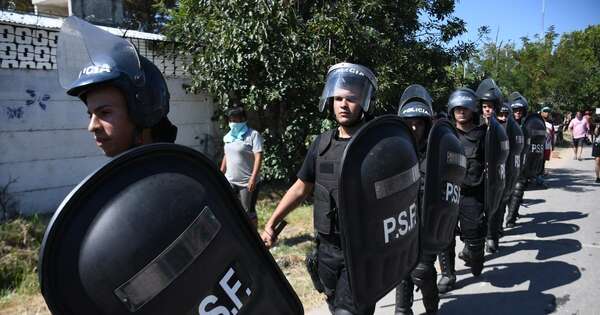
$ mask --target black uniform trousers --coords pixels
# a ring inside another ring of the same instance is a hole
[[[459,216],[459,222],[461,234],[461,238],[467,241],[478,241],[484,239],[486,231],[486,219],[484,215],[484,207],[483,203],[474,197],[468,195],[461,197]]]
[[[359,315],[366,314],[374,314],[375,305],[355,305],[350,287],[349,279],[341,243],[339,236],[334,236],[324,235],[319,233],[318,237],[317,260],[319,277],[324,287],[328,305],[332,314],[341,309],[353,314]]]

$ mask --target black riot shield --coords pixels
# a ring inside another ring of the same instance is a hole
[[[356,304],[374,304],[401,281],[413,268],[417,262],[419,253],[419,223],[417,201],[420,177],[419,167],[414,138],[409,128],[399,117],[390,115],[377,118],[364,125],[353,137],[343,154],[339,186],[339,221],[345,258],[349,275],[350,284]]]
[[[454,237],[456,225],[458,218],[460,195],[460,187],[466,174],[466,160],[464,149],[452,124],[447,119],[439,119],[429,133],[426,163],[425,186],[422,204],[421,223],[421,245],[424,253],[435,254],[447,248]]]
[[[485,139],[485,162],[486,166],[485,189],[485,211],[489,218],[498,208],[500,202],[503,196],[506,180],[506,161],[508,157],[510,149],[510,144],[505,130],[493,115],[488,120],[488,127]]]
[[[298,298],[250,223],[224,177],[214,164],[197,151],[175,144],[154,144],[137,148],[118,156],[82,181],[64,200],[52,218],[44,236],[39,260],[39,275],[42,293],[50,310],[54,314],[251,314],[303,314],[303,309]]]
[[[510,149],[506,164],[506,183],[504,193],[505,196],[509,196],[512,192],[520,173],[522,161],[521,161],[524,144],[524,138],[522,130],[511,114],[507,119],[505,127],[510,146]]]
[[[523,150],[524,160],[522,170],[522,175],[526,178],[533,178],[539,174],[543,167],[544,159],[543,155],[546,136],[546,129],[544,121],[540,114],[532,113],[527,116],[522,125],[522,129],[525,139],[525,145]]]

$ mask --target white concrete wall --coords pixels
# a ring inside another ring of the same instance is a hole
[[[17,180],[9,188],[9,193],[18,201],[18,210],[25,214],[54,211],[59,204],[72,188],[90,173],[108,161],[96,146],[91,135],[87,130],[88,117],[84,105],[76,98],[67,96],[58,83],[56,70],[0,69],[0,187],[6,185],[11,178]],[[189,146],[213,158],[216,154],[218,142],[216,125],[211,121],[213,106],[211,98],[206,95],[196,95],[186,94],[182,87],[185,79],[167,79],[171,96],[171,111],[168,118],[179,128],[177,143]]]

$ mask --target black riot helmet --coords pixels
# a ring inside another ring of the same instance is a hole
[[[432,104],[432,98],[424,87],[417,84],[413,84],[406,88],[401,97],[399,104],[398,116],[405,118],[414,117],[421,117],[430,121],[431,121],[433,115]]]
[[[518,92],[514,92],[509,95],[509,101],[511,108],[514,112],[515,109],[523,109],[523,117],[527,117],[528,107],[528,102],[526,98]]]
[[[366,67],[361,65],[343,62],[334,65],[329,68],[324,89],[319,102],[319,111],[323,111],[332,105],[332,100],[340,90],[349,90],[357,94],[358,99],[355,101],[360,102],[363,112],[368,113],[372,99],[374,98],[377,87],[377,81],[372,71]]]
[[[512,110],[509,102],[503,102],[502,107],[501,107],[499,112],[503,113],[507,113],[508,115],[512,115]]]
[[[454,116],[453,112],[455,108],[459,107],[463,107],[469,109],[474,112],[473,113],[474,124],[479,124],[479,99],[476,93],[472,90],[468,88],[459,88],[452,93],[449,98],[448,103],[448,115],[450,120],[454,121]]]
[[[502,105],[499,110],[497,115],[497,119],[501,124],[505,125],[506,123],[509,119],[513,119],[513,113],[509,102],[503,102]],[[506,119],[502,119],[500,115],[504,114],[506,115]]]
[[[399,104],[398,116],[402,118],[420,118],[424,120],[426,124],[425,137],[428,135],[432,125],[433,114],[432,105],[432,98],[424,87],[417,84],[413,84],[406,88],[401,97]]]
[[[132,43],[125,39],[114,35],[76,17],[71,16],[64,20],[58,40],[58,63],[59,81],[69,95],[76,96],[86,102],[86,94],[91,88],[103,85],[108,85],[116,87],[122,92],[126,99],[129,115],[133,123],[139,128],[150,128],[159,125],[166,127],[176,134],[176,127],[171,124],[166,117],[169,110],[169,94],[165,79],[159,69],[147,59],[139,55]]]
[[[503,103],[503,98],[502,93],[500,89],[496,84],[494,80],[490,78],[487,78],[480,83],[476,91],[476,93],[480,100],[480,104],[484,101],[488,101],[493,103],[494,112],[498,112],[500,110]]]

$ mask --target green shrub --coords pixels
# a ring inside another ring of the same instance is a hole
[[[37,277],[37,266],[39,250],[45,227],[44,221],[39,215],[27,218],[17,218],[0,224],[0,296],[6,295],[12,292],[24,293],[24,294],[37,292],[39,287]]]

